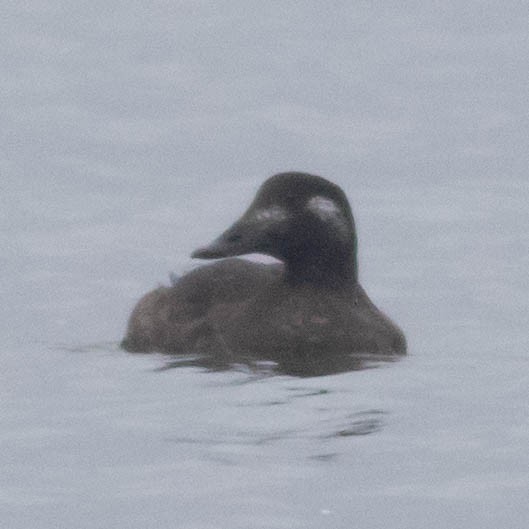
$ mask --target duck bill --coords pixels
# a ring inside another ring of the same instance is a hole
[[[204,247],[195,250],[191,255],[192,258],[207,259],[215,259],[242,255],[257,252],[259,251],[257,241],[261,240],[263,235],[255,224],[248,223],[241,219],[232,226],[211,243]]]

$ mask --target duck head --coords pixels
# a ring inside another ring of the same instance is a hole
[[[299,172],[275,174],[264,182],[250,206],[240,219],[210,244],[193,252],[192,258],[213,259],[255,253],[267,254],[284,262],[287,281],[291,283],[311,282],[338,288],[357,283],[356,235],[354,221],[348,201],[340,187],[321,177]]]

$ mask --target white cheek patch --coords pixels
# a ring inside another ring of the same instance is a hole
[[[306,208],[325,222],[331,223],[344,235],[346,235],[348,231],[348,223],[340,207],[332,200],[328,198],[320,196],[314,196],[306,204]]]
[[[254,219],[259,222],[268,221],[277,222],[286,220],[289,217],[285,209],[277,205],[273,205],[268,208],[255,211]]]
[[[342,217],[340,208],[336,204],[333,200],[320,196],[316,196],[307,201],[306,208],[308,209],[319,217],[325,221],[336,219]]]

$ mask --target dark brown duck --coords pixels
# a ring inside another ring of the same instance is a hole
[[[209,245],[194,252],[191,257],[203,259],[228,258],[192,271],[171,286],[159,288],[145,295],[137,304],[130,317],[126,336],[121,345],[129,351],[157,351],[175,353],[207,353],[275,359],[300,356],[305,358],[344,353],[405,354],[406,341],[400,329],[372,303],[358,281],[357,242],[353,217],[345,194],[338,186],[319,176],[292,172],[274,175],[262,185],[250,207],[238,221]],[[233,257],[251,253],[261,253],[277,258],[282,263],[269,265],[251,262]]]

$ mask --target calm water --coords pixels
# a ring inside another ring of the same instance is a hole
[[[371,2],[302,3],[235,1],[221,8],[215,2],[95,2],[87,3],[37,2],[7,6],[2,23],[2,149],[0,155],[1,329],[0,420],[0,519],[7,528],[181,527],[185,529],[310,528],[523,528],[529,516],[529,349],[528,324],[529,212],[527,87],[529,64],[526,6],[516,2],[427,2],[373,6]],[[187,257],[195,247],[209,241],[240,214],[265,176],[288,168],[316,172],[341,184],[351,200],[359,231],[361,280],[368,293],[406,330],[411,353],[403,361],[325,376],[292,376],[265,366],[217,371],[175,362],[161,355],[129,355],[118,348],[130,309],[144,292],[197,265]]]

